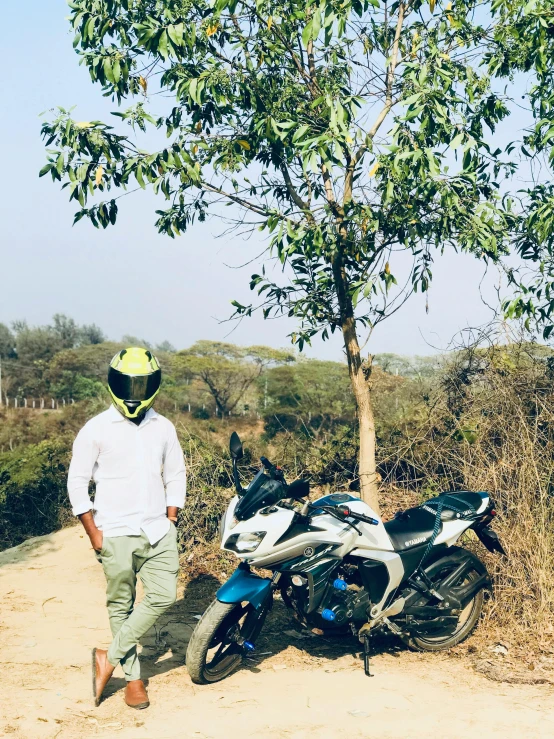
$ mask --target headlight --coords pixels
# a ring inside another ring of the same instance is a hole
[[[266,532],[247,532],[239,534],[235,534],[228,538],[224,548],[241,553],[249,553],[254,551],[259,546],[266,534]]]

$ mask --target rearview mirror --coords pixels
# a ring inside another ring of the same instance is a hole
[[[244,453],[242,443],[237,433],[233,432],[230,438],[230,445],[229,445],[231,457],[235,460],[239,460],[242,459]]]
[[[298,479],[289,485],[287,491],[287,497],[297,499],[306,498],[309,494],[309,481],[300,479]]]

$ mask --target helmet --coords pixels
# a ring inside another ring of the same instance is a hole
[[[108,387],[114,405],[125,418],[134,419],[141,417],[153,404],[155,398],[159,391],[161,382],[161,370],[157,359],[150,351],[144,348],[133,347],[123,349],[114,356],[110,364],[108,375]]]

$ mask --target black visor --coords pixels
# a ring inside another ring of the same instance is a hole
[[[147,375],[130,375],[122,373],[110,366],[108,374],[108,383],[111,390],[115,397],[121,400],[136,401],[142,402],[149,399],[156,393],[160,386],[161,380],[161,370],[159,369]]]

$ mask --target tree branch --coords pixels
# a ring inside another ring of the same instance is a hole
[[[304,201],[296,190],[291,179],[286,163],[282,161],[281,166],[281,170],[287,189],[292,200],[305,214],[309,220],[313,221],[314,219],[309,207],[308,203]]]
[[[400,37],[405,17],[406,3],[401,1],[398,8],[398,16],[390,61],[386,73],[386,93],[385,103],[373,125],[366,135],[366,141],[358,150],[352,159],[347,169],[345,176],[344,203],[350,202],[352,195],[353,184],[355,169],[358,164],[368,149],[367,140],[373,140],[377,132],[393,106],[393,99],[392,94],[395,71],[398,63],[398,54]]]

